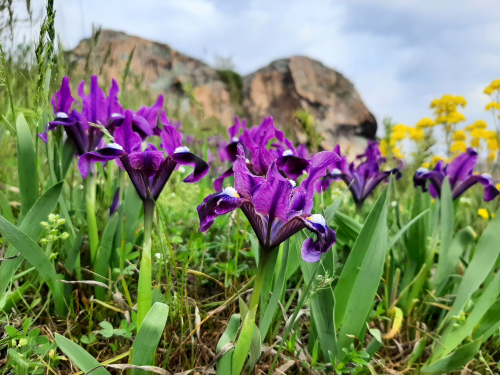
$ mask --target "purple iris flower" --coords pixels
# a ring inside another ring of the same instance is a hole
[[[154,135],[161,136],[161,130],[158,126],[159,122],[159,117],[161,117],[161,123],[168,123],[168,118],[167,120],[164,110],[163,112],[164,99],[163,95],[159,95],[159,96],[156,102],[152,107],[143,106],[134,114],[145,119],[149,125],[149,130],[152,134],[141,133],[139,130],[138,132],[144,140],[148,135]],[[158,116],[159,111],[162,111],[160,116]]]
[[[115,144],[95,151],[86,153],[80,157],[78,167],[83,178],[87,177],[91,163],[116,160],[119,166],[127,172],[138,193],[143,201],[157,200],[160,194],[171,175],[178,165],[185,165],[194,167],[194,172],[184,179],[184,182],[193,183],[200,181],[210,171],[207,163],[197,156],[189,152],[188,148],[182,146],[181,141],[183,137],[173,126],[165,125],[161,132],[163,150],[159,150],[152,144],[147,144],[146,148],[142,151],[142,140],[140,135],[132,129],[133,112],[126,109],[124,122],[114,133]],[[166,157],[163,155],[166,150]]]
[[[258,239],[264,254],[268,254],[286,240],[302,229],[307,228],[316,235],[316,239],[310,238],[303,243],[302,256],[307,262],[315,262],[331,247],[336,240],[336,233],[328,227],[323,217],[317,214],[311,215],[313,204],[315,182],[327,173],[327,166],[339,160],[339,156],[333,152],[322,152],[317,154],[311,159],[308,177],[297,188],[294,181],[286,178],[279,172],[276,159],[272,161],[265,177],[253,174],[248,168],[244,149],[242,145],[238,145],[238,157],[234,164],[235,188],[228,187],[205,198],[202,204],[197,208],[200,220],[200,231],[205,232],[212,226],[216,217],[240,208],[248,219]]]
[[[379,184],[388,178],[391,174],[395,174],[398,179],[402,176],[398,168],[385,171],[380,171],[380,165],[385,162],[385,158],[382,157],[380,151],[376,142],[370,142],[364,154],[357,157],[361,162],[356,168],[354,162],[348,164],[346,156],[341,155],[339,144],[335,147],[334,152],[341,156],[340,160],[333,163],[329,166],[329,173],[320,180],[316,182],[316,188],[317,192],[326,191],[333,181],[341,180],[348,185],[354,200],[358,206],[362,205],[364,201]]]
[[[448,165],[444,165],[443,161],[438,162],[432,171],[425,168],[419,168],[414,176],[414,186],[421,186],[423,192],[427,191],[427,181],[431,181],[428,188],[430,194],[434,198],[440,197],[443,180],[448,177],[452,192],[452,198],[456,199],[472,186],[480,182],[484,187],[484,201],[491,201],[500,194],[493,181],[491,175],[485,173],[481,175],[474,175],[473,172],[479,155],[472,148],[468,148],[466,152],[461,154],[451,161]]]
[[[245,128],[245,120],[241,124],[236,117],[235,125],[229,129],[230,137],[232,136],[232,142],[224,147],[223,149],[219,148],[219,154],[222,160],[227,160],[233,163],[236,161],[237,155],[236,148],[237,144],[242,145],[245,155],[245,159],[252,174],[259,176],[265,176],[271,165],[275,160],[278,169],[284,176],[293,180],[297,180],[309,167],[310,163],[307,159],[300,157],[290,141],[284,137],[284,133],[275,128],[272,116],[264,119],[261,124],[250,129]],[[214,188],[217,192],[222,189],[224,179],[234,175],[233,167],[231,167],[214,181]],[[243,135],[239,137],[235,136],[239,131],[240,127],[244,129]],[[271,149],[267,148],[269,141],[275,138],[278,141],[271,144]]]

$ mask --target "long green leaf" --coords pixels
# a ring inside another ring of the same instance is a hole
[[[490,336],[497,332],[500,326],[500,299],[497,300],[489,309],[478,324],[472,336],[473,340],[480,338],[482,339],[482,342],[486,342]]]
[[[237,336],[241,318],[239,314],[233,314],[226,328],[217,345],[216,351],[219,352],[223,346],[227,344],[235,341]],[[222,356],[217,362],[216,370],[218,375],[232,375],[232,355],[235,349],[230,349],[227,353]]]
[[[19,229],[31,238],[32,240],[37,241],[43,232],[43,228],[40,223],[47,220],[49,214],[53,212],[62,190],[63,182],[59,182],[53,186],[42,195],[25,217],[21,224],[19,225]],[[2,262],[0,265],[0,299],[2,299],[6,289],[15,273],[18,268],[24,260],[24,256],[21,255],[17,258],[7,262]],[[18,252],[15,247],[10,245],[6,253],[6,257],[15,256]]]
[[[133,184],[130,184],[127,190],[125,201],[125,211],[126,221],[125,225],[126,235],[126,242],[134,243],[135,237],[135,233],[139,224],[139,215],[143,206],[142,201],[134,187]]]
[[[443,358],[438,361],[426,366],[422,367],[420,374],[431,375],[447,374],[462,367],[472,360],[480,348],[481,342],[480,338],[461,347],[451,354]]]
[[[0,216],[0,230],[5,238],[15,246],[24,257],[38,272],[42,278],[48,285],[54,297],[57,313],[61,316],[65,315],[66,311],[62,293],[62,284],[57,283],[58,277],[54,266],[47,256],[37,244],[26,234],[12,224],[2,216]]]
[[[338,335],[338,348],[348,348],[353,341],[352,336],[360,337],[362,333],[366,328],[365,322],[370,313],[383,271],[387,244],[387,218],[390,184],[378,199],[364,224],[343,270],[334,292],[335,296],[335,325],[340,328]],[[339,351],[339,356],[343,357],[346,353]]]
[[[448,178],[445,178],[442,185],[441,192],[441,231],[440,235],[441,241],[440,258],[447,259],[449,250],[452,240],[453,236],[454,224],[454,216],[453,203],[451,189]]]
[[[262,341],[264,340],[270,326],[275,313],[284,288],[285,282],[285,277],[290,249],[290,240],[288,240],[284,243],[283,254],[279,272],[278,277],[275,283],[271,298],[263,316],[260,321],[260,336]]]
[[[248,312],[246,316],[233,354],[232,363],[232,375],[240,375],[242,370],[251,346],[254,333],[255,328],[256,330],[255,322],[258,305],[257,305]]]
[[[38,197],[38,187],[35,150],[30,130],[25,118],[21,112],[16,119],[17,139],[18,161],[18,168],[19,184],[21,199],[21,204],[22,216],[26,215],[31,208],[35,203]]]
[[[337,346],[337,340],[334,316],[335,301],[331,288],[325,288],[316,291],[310,298],[311,312],[322,351],[325,360],[329,359],[329,352],[336,356],[338,351]],[[303,243],[307,238],[305,232],[300,232],[295,235],[296,252],[300,258],[300,264],[305,283],[313,282],[316,275],[323,275],[326,273],[321,268],[318,270],[317,264],[304,261],[301,256],[301,251]],[[333,252],[331,249],[324,257],[333,256]]]
[[[55,340],[58,346],[62,351],[79,369],[85,373],[89,373],[97,375],[111,375],[104,367],[101,367],[100,363],[90,354],[86,350],[82,348],[77,344],[55,332]]]
[[[415,217],[412,219],[391,238],[388,245],[388,249],[392,249],[397,242],[405,233],[408,229],[430,211],[428,209],[420,213]]]
[[[133,351],[132,360],[132,364],[140,366],[151,365],[153,362],[153,357],[164,331],[169,311],[169,306],[163,303],[157,302],[151,308],[147,314],[136,337],[132,346]],[[131,374],[143,374],[138,370],[133,370]]]
[[[110,265],[110,259],[111,255],[114,236],[118,223],[119,217],[116,212],[108,223],[103,234],[101,242],[101,246],[99,254],[97,258],[96,265],[94,271],[97,275],[94,274],[94,279],[97,281],[103,282],[104,279],[98,276],[99,275],[108,278],[108,272]],[[106,290],[101,287],[95,287],[96,297],[100,300],[104,300],[106,295]]]
[[[13,224],[15,224],[15,219],[10,206],[9,201],[5,194],[1,191],[0,192],[0,206],[2,214],[7,220]]]
[[[500,252],[500,246],[497,245],[500,243],[500,209],[494,218],[490,222],[484,231],[476,247],[473,258],[465,272],[457,292],[456,298],[452,308],[447,318],[459,315],[463,308],[474,292],[478,289],[495,265]]]

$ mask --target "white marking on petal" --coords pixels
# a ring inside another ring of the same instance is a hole
[[[232,142],[238,142],[239,141],[239,137],[235,136],[232,138]]]
[[[218,195],[226,195],[233,198],[240,198],[239,194],[237,193],[236,189],[230,186],[229,186],[225,188],[224,188],[220,194]]]
[[[116,143],[111,143],[107,145],[109,146],[107,147],[116,149],[120,150],[123,150],[123,147],[120,145]]]
[[[111,117],[116,117],[114,118],[119,117],[123,116],[119,113],[113,113],[112,112]]]
[[[283,152],[283,156],[289,156],[293,155],[293,154],[292,150],[287,150]]]
[[[250,160],[246,158],[245,160],[246,164],[250,164]]]
[[[492,175],[488,173],[483,173],[481,176],[488,179],[492,179]]]
[[[326,225],[326,221],[322,215],[320,214],[313,214],[307,218],[307,220],[315,224],[319,224],[325,227]]]
[[[341,175],[342,173],[339,169],[335,168],[330,172],[330,175],[335,176]]]
[[[67,114],[64,112],[59,112],[56,114],[56,118],[68,118],[68,114]]]
[[[418,168],[416,172],[419,173],[425,173],[429,172],[429,169],[428,169],[424,167],[419,167],[421,168]]]
[[[296,187],[296,182],[294,180],[288,179],[288,180],[292,186],[292,187]]]
[[[189,148],[185,146],[180,146],[182,147],[177,147],[174,152],[175,153],[179,153],[190,152],[190,149]]]

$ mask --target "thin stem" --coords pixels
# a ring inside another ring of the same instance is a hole
[[[96,196],[96,178],[95,173],[90,173],[86,180],[86,197],[87,219],[88,228],[89,236],[89,240],[91,259],[92,264],[95,264],[97,253],[99,240],[98,235],[97,224],[95,212]]]
[[[138,333],[146,315],[151,308],[152,300],[152,276],[151,241],[152,228],[155,206],[154,201],[147,199],[149,200],[144,201],[144,243],[142,251],[138,286],[137,309],[137,327]]]
[[[259,249],[259,262],[255,281],[251,299],[250,306],[250,310],[259,304],[261,294],[266,275],[267,267],[270,258],[269,251],[265,251],[261,246]]]

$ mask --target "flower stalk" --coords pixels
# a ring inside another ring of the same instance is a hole
[[[267,266],[271,257],[270,256],[271,252],[264,250],[261,245],[259,248],[259,263],[257,269],[256,277],[253,290],[249,309],[250,310],[259,304],[260,299],[267,271]]]
[[[137,305],[137,327],[138,333],[146,315],[150,309],[152,304],[152,259],[151,255],[152,239],[152,229],[155,207],[154,200],[148,199],[144,201],[144,242],[141,257],[141,262],[139,274]]]
[[[95,214],[96,196],[96,178],[95,173],[90,173],[86,181],[86,198],[87,218],[89,241],[91,259],[91,263],[94,264],[96,260],[99,240],[98,235],[97,223]]]

